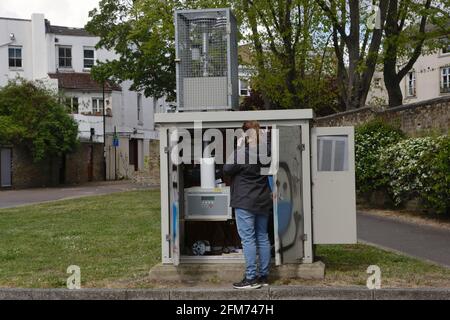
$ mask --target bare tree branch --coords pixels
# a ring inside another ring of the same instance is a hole
[[[337,16],[335,15],[331,9],[326,3],[324,0],[316,0],[318,4],[327,15],[330,19],[332,23],[334,28],[338,31],[342,39],[348,44],[348,37],[345,30],[345,26],[339,23]]]
[[[431,0],[426,0],[425,5],[424,3],[425,10],[423,16],[422,14],[419,30],[419,35],[420,39],[418,43],[415,48],[413,53],[407,64],[398,72],[398,77],[399,79],[403,79],[416,62],[422,51],[422,49],[424,42],[426,38],[425,29],[428,16],[428,9],[430,9],[431,4]]]

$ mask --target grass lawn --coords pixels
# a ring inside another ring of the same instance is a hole
[[[65,287],[67,277],[66,270],[69,265],[78,265],[81,269],[82,287],[107,287],[111,283],[123,280],[127,281],[146,276],[150,267],[160,261],[160,200],[158,191],[137,191],[101,196],[89,197],[10,209],[0,209],[0,286],[13,287]]]
[[[155,287],[145,278],[150,268],[160,261],[160,212],[159,191],[154,190],[127,192],[104,196],[89,197],[10,209],[0,209],[0,287],[65,287],[67,277],[66,270],[69,265],[77,265],[81,267],[82,287]],[[326,279],[322,281],[290,281],[291,284],[320,285],[364,285],[368,276],[365,272],[369,265],[375,264],[381,267],[383,287],[441,286],[450,288],[450,270],[397,254],[391,253],[369,246],[359,244],[340,246],[319,246],[316,253],[326,265]]]

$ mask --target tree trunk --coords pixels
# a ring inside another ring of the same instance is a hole
[[[330,19],[333,26],[333,40],[338,62],[338,76],[341,80],[345,75],[345,81],[342,85],[343,102],[345,102],[346,110],[352,110],[364,106],[370,86],[378,57],[379,50],[383,33],[383,27],[389,0],[380,0],[379,6],[381,27],[373,30],[368,53],[361,52],[361,43],[360,39],[361,33],[360,1],[352,0],[348,0],[349,14],[349,34],[346,32],[348,24],[346,14],[347,10],[345,6],[347,2],[342,0],[340,8],[341,16],[336,15],[337,3],[331,0],[331,8],[324,0],[316,0],[325,13]],[[348,70],[345,70],[346,61],[345,50],[341,48],[337,39],[339,34],[342,43],[344,43],[348,53]]]
[[[399,17],[398,10],[398,0],[390,0],[387,16],[385,30],[386,36],[386,40],[384,44],[384,51],[383,72],[384,82],[388,93],[389,103],[389,107],[395,107],[401,105],[403,102],[403,95],[401,91],[400,84],[401,81],[407,74],[411,70],[421,53],[424,41],[425,41],[425,30],[428,14],[426,11],[422,16],[419,29],[419,35],[421,38],[414,48],[414,51],[412,55],[405,65],[397,72],[397,59],[399,48],[398,39],[402,31],[403,23],[398,21]],[[431,0],[426,0],[423,7],[427,10],[431,7]],[[404,10],[408,11],[408,6]]]
[[[389,106],[390,108],[402,105],[403,101],[403,97],[402,92],[400,86],[400,82],[395,79],[387,79],[385,76],[385,83],[387,88],[389,88],[388,92]]]
[[[244,0],[243,3],[244,10],[247,14],[248,19],[250,27],[252,34],[252,39],[255,50],[256,62],[257,68],[260,73],[264,72],[265,68],[264,63],[263,48],[258,31],[257,27],[258,27],[256,15],[254,9],[250,9],[250,5],[248,0]],[[270,100],[264,92],[261,92],[262,99],[264,103],[264,109],[268,110],[271,106]]]
[[[397,46],[389,41],[385,46],[385,52],[383,66],[383,75],[384,81],[388,94],[389,103],[389,107],[395,107],[401,105],[403,102],[403,95],[401,91],[400,84],[401,79],[398,75],[396,70],[397,60]]]

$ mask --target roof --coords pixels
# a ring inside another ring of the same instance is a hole
[[[31,19],[14,18],[12,18],[14,17],[0,17],[0,20],[5,20],[20,21],[26,21],[31,22]]]
[[[52,25],[51,26],[50,21],[46,20],[45,22],[46,28],[46,33],[49,33],[57,35],[78,36],[90,37],[94,37],[96,36],[91,34],[83,28],[79,28],[60,26]]]
[[[101,83],[99,83],[93,79],[90,73],[79,73],[70,72],[66,73],[49,73],[50,78],[58,80],[58,89],[75,90],[88,91],[101,92],[103,91],[103,87]],[[114,91],[120,91],[122,90],[121,86],[107,82],[105,86],[105,91],[109,92]]]
[[[229,122],[242,122],[247,120],[266,121],[291,121],[308,120],[313,119],[314,114],[312,109],[284,109],[282,110],[273,110],[251,111],[228,111],[206,112],[194,112],[172,113],[159,113],[155,114],[155,123],[161,125],[165,124],[186,123],[192,123],[199,121],[206,123]]]

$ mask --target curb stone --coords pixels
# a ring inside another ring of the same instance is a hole
[[[79,290],[57,289],[50,289],[0,288],[0,300],[450,300],[450,288],[437,289],[433,288],[403,289],[391,289],[369,290],[364,287],[313,287],[291,286],[272,286],[256,290],[214,289],[209,288],[181,289],[83,289]]]

